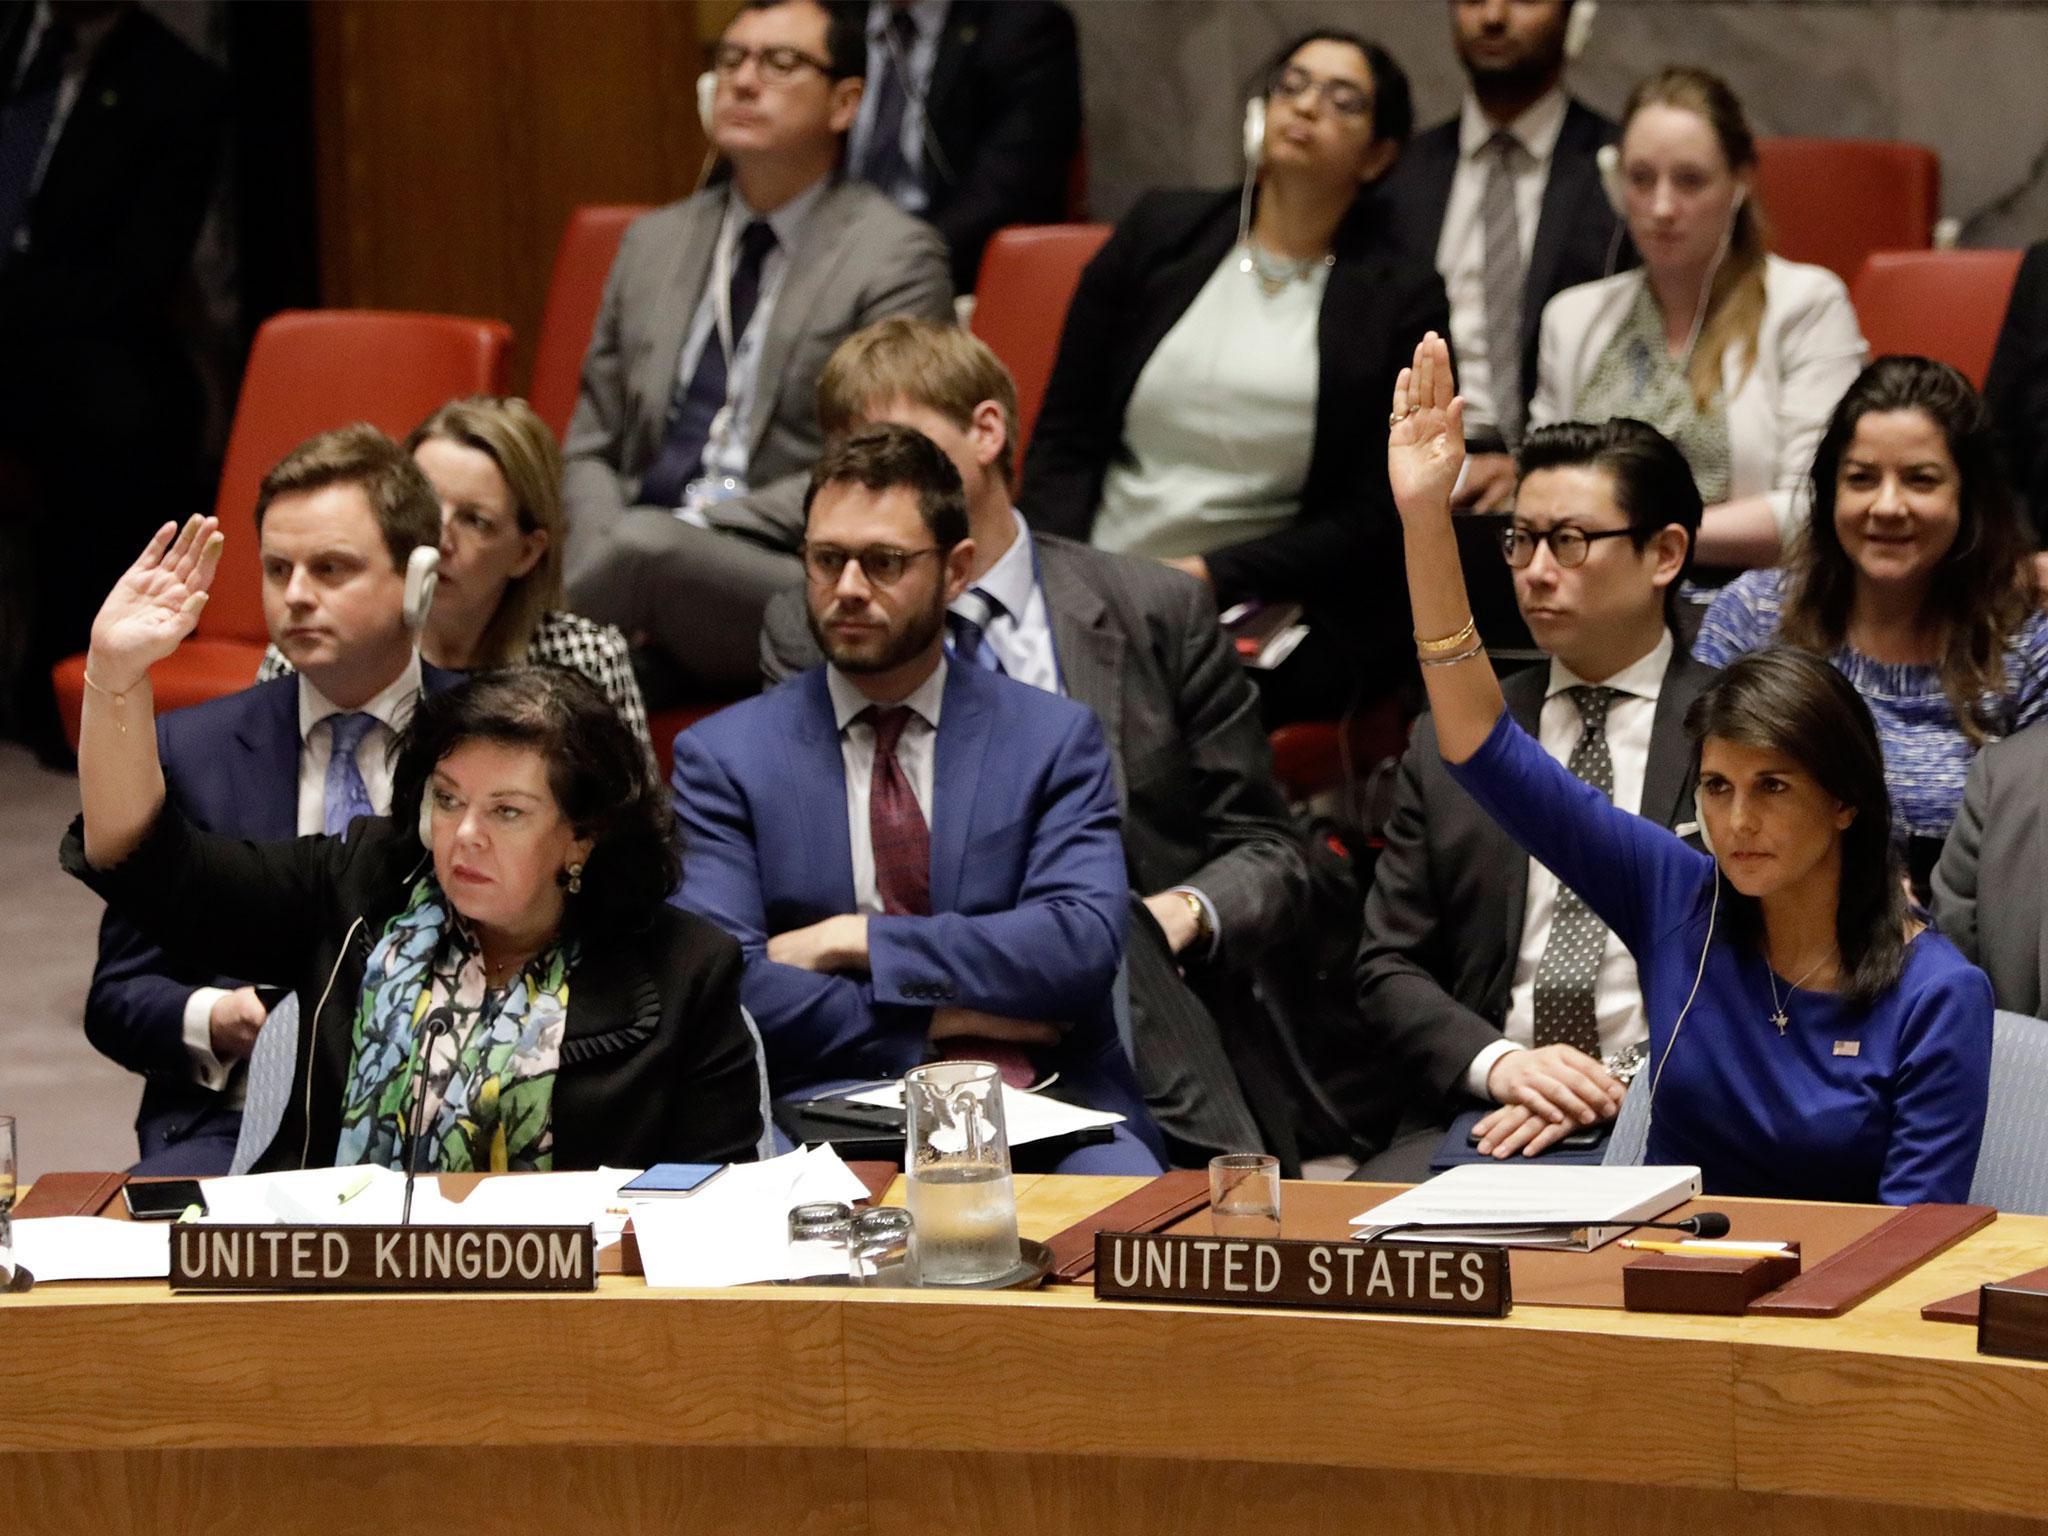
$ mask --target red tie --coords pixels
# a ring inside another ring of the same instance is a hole
[[[875,750],[871,779],[869,817],[876,883],[884,913],[891,915],[930,916],[930,842],[928,828],[907,776],[896,755],[896,747],[913,712],[905,705],[884,709],[873,706],[863,712],[874,730]]]

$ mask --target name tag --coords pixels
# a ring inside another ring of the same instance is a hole
[[[1860,1055],[1860,1041],[1854,1040],[1835,1040],[1832,1053],[1836,1057],[1855,1057]]]
[[[1501,1317],[1510,1307],[1508,1256],[1505,1248],[1423,1243],[1320,1242],[1293,1240],[1102,1232],[1096,1238],[1095,1291],[1100,1299],[1153,1300]]]
[[[172,1291],[589,1291],[595,1289],[595,1239],[592,1227],[306,1226],[180,1223],[172,1230],[170,1280]]]

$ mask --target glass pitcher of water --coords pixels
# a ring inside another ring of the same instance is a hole
[[[1020,1250],[999,1072],[991,1063],[948,1060],[915,1068],[904,1079],[908,1203],[917,1236],[921,1284],[930,1285],[974,1285],[997,1279],[1018,1267]]]

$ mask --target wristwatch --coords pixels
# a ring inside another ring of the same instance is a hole
[[[1206,945],[1213,939],[1213,929],[1206,904],[1192,890],[1181,889],[1176,892],[1187,905],[1195,922],[1195,943]]]

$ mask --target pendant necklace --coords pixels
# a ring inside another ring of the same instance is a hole
[[[1317,266],[1334,267],[1334,254],[1298,259],[1279,258],[1267,252],[1248,235],[1244,243],[1246,252],[1239,264],[1240,271],[1254,276],[1262,292],[1269,297],[1275,297],[1292,283],[1305,280]]]
[[[1786,1035],[1791,1020],[1777,992],[1775,970],[1766,952],[1767,981],[1773,996],[1774,1010],[1768,1021],[1775,1025],[1781,1039]],[[1790,984],[1789,992],[1795,992],[1834,956],[1835,952],[1832,948],[1812,967],[1796,981]]]

